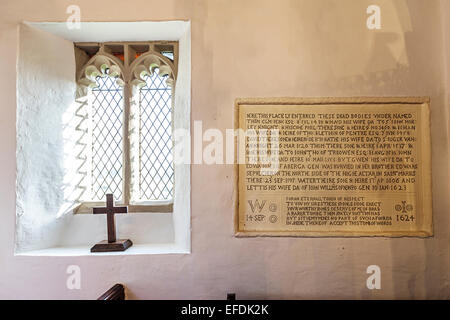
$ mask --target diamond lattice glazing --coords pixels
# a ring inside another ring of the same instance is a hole
[[[91,191],[93,201],[104,200],[106,193],[112,193],[117,200],[122,198],[123,179],[122,175],[123,161],[123,134],[122,130],[123,122],[123,97],[122,88],[116,84],[116,79],[105,75],[104,77],[97,77],[97,81],[98,87],[92,89],[93,98],[92,109],[92,179]]]
[[[145,77],[146,85],[140,91],[140,173],[139,177],[140,195],[141,200],[167,200],[172,199],[173,195],[174,177],[173,156],[172,149],[173,144],[172,139],[172,124],[171,89],[166,83],[166,77],[162,77],[158,75],[158,69],[156,69],[153,75]]]

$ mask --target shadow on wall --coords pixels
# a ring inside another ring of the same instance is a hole
[[[302,48],[308,48],[298,53],[300,60],[307,62],[298,66],[296,85],[306,87],[308,91],[330,92],[328,95],[371,95],[378,93],[385,95],[394,95],[402,86],[407,85],[410,80],[410,60],[407,42],[409,34],[413,32],[412,24],[409,9],[405,1],[378,1],[377,4],[380,8],[381,28],[371,30],[366,26],[367,19],[371,16],[365,11],[372,1],[346,2],[331,0],[318,3],[301,2],[292,4],[298,14],[296,18],[304,21],[298,29],[291,33],[290,43],[293,48],[298,48],[297,44],[300,39],[309,39]],[[312,75],[306,80],[304,74]]]

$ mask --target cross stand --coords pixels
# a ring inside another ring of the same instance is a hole
[[[107,214],[107,222],[108,240],[101,241],[92,247],[90,251],[93,252],[102,252],[123,251],[132,246],[132,241],[128,239],[121,239],[117,240],[116,238],[115,219],[114,215],[128,212],[128,207],[114,207],[114,202],[112,194],[106,194],[106,207],[98,208],[93,208],[93,214]]]

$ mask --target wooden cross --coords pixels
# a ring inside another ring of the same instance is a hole
[[[112,243],[116,242],[116,238],[115,219],[114,214],[126,213],[128,212],[127,207],[114,207],[114,203],[113,194],[106,194],[106,207],[100,208],[93,208],[93,214],[107,214],[107,225],[108,239],[108,243]]]
[[[113,194],[106,194],[106,207],[98,208],[93,208],[93,214],[107,214],[107,226],[108,240],[103,241],[97,244],[91,248],[91,252],[98,252],[119,251],[123,251],[132,245],[131,240],[127,239],[126,240],[116,239],[115,214],[128,213],[128,207],[114,207],[114,203]]]

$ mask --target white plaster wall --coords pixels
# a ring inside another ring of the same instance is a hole
[[[38,30],[22,25],[20,31],[19,55],[17,69],[17,155],[17,217],[16,250],[22,251],[51,247],[57,245],[64,218],[56,218],[57,213],[64,202],[64,169],[62,165],[64,161],[63,115],[73,102],[73,93],[75,89],[74,74],[74,53],[73,44],[67,41]]]
[[[183,137],[180,142],[176,141],[174,149],[175,154],[183,154],[183,158],[189,161],[180,161],[180,163],[175,163],[175,180],[174,189],[175,193],[174,202],[174,241],[185,253],[190,252],[191,248],[191,172],[189,162],[191,157],[190,136]],[[178,130],[183,129],[186,133],[190,133],[191,128],[190,124],[191,116],[191,32],[189,23],[179,39],[179,52],[178,73],[175,90],[174,127]]]
[[[377,1],[382,6],[383,29],[371,32],[365,28],[365,8],[374,1],[356,0],[247,0],[195,0],[177,1],[135,0],[132,5],[122,2],[79,0],[83,21],[155,21],[177,19],[191,20],[192,42],[192,120],[203,120],[203,128],[216,127],[223,130],[233,126],[233,100],[239,97],[295,96],[431,96],[432,108],[433,208],[435,236],[429,239],[345,238],[267,238],[237,239],[232,236],[233,192],[233,168],[229,166],[192,165],[192,253],[188,255],[159,255],[88,257],[14,257],[15,194],[15,63],[17,55],[17,27],[20,21],[66,21],[66,7],[73,1],[18,1],[7,0],[0,3],[0,68],[9,76],[0,78],[1,163],[0,200],[3,205],[0,215],[0,298],[94,298],[117,281],[127,285],[129,298],[207,298],[224,299],[227,292],[237,292],[237,298],[450,298],[450,237],[448,147],[448,115],[445,93],[444,61],[449,58],[448,37],[444,37],[441,11],[449,9],[437,0]],[[367,291],[365,269],[372,264],[380,265],[382,272],[382,290]],[[82,272],[82,290],[66,290],[66,267],[71,264],[80,265]],[[383,13],[387,5],[390,14]]]

